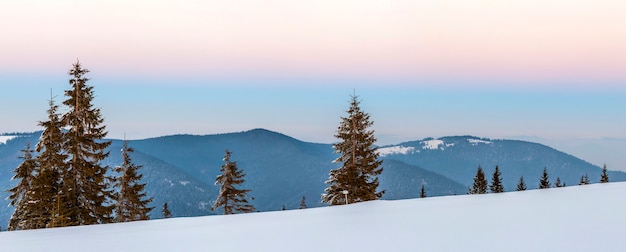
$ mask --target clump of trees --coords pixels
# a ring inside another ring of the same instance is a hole
[[[93,106],[94,93],[93,86],[86,85],[89,79],[84,76],[90,71],[81,67],[80,62],[75,62],[69,72],[70,78],[69,83],[71,87],[64,93],[67,99],[63,103],[69,110],[62,115],[57,112],[59,107],[50,99],[47,120],[39,123],[44,129],[36,148],[39,155],[35,156],[29,144],[23,152],[23,161],[16,169],[13,179],[20,180],[15,187],[8,190],[11,194],[9,198],[15,210],[9,222],[8,230],[18,230],[53,227],[97,224],[115,222],[114,213],[125,215],[117,221],[126,221],[140,219],[147,219],[147,213],[151,209],[146,206],[152,199],[144,200],[143,185],[136,182],[142,177],[136,173],[141,166],[133,166],[128,155],[124,156],[126,168],[119,178],[110,177],[109,172],[110,168],[100,163],[110,154],[105,150],[112,142],[103,140],[108,135],[100,109]],[[116,200],[123,211],[114,212]],[[119,181],[114,186],[110,181]],[[115,189],[124,191],[116,193]],[[122,179],[129,183],[121,183]],[[142,214],[134,214],[138,210]],[[127,174],[129,170],[132,174]]]

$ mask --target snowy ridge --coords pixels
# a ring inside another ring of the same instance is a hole
[[[6,144],[7,142],[8,141],[12,139],[19,137],[17,136],[5,135],[7,136],[0,136],[0,144]]]
[[[479,144],[493,144],[493,142],[489,141],[482,140],[478,139],[467,139],[468,142],[475,146]]]
[[[178,218],[127,223],[24,231],[0,232],[0,243],[4,252],[25,251],[214,251],[455,251],[623,251],[623,235],[626,231],[626,203],[622,194],[626,189],[626,183],[609,183],[530,191],[480,195],[466,195],[392,201],[376,201],[343,206],[222,216]]]
[[[380,156],[382,157],[390,155],[399,154],[404,155],[408,154],[413,153],[416,151],[414,147],[397,146],[393,146],[391,147],[379,148],[377,151]]]

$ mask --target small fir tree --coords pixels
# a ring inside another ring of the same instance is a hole
[[[521,176],[517,185],[516,190],[517,191],[523,191],[527,190],[527,187],[525,182],[523,176]]]
[[[550,184],[549,177],[547,172],[547,168],[544,167],[542,177],[540,178],[539,189],[547,189],[551,187],[551,182]]]
[[[163,204],[162,211],[163,218],[171,218],[173,217],[171,211],[169,210],[167,202],[166,202]]]
[[[249,204],[246,198],[250,190],[244,189],[237,189],[235,186],[241,185],[244,181],[245,173],[238,169],[236,162],[230,160],[231,153],[228,149],[225,154],[224,159],[225,164],[220,169],[221,174],[217,176],[215,184],[220,186],[220,190],[212,209],[223,208],[224,215],[230,214],[255,212],[255,208]]]
[[[587,174],[586,174],[582,176],[581,177],[579,184],[580,185],[586,185],[590,184],[590,182],[589,178]]]
[[[281,208],[281,211],[285,211],[286,209],[285,205],[283,204]]]
[[[420,198],[426,198],[427,196],[425,189],[425,185],[423,184],[421,185],[420,194]]]
[[[115,186],[119,191],[115,193],[116,204],[115,213],[117,222],[126,222],[140,220],[149,220],[149,213],[153,208],[147,205],[152,202],[153,198],[146,198],[145,188],[146,184],[140,182],[143,176],[139,171],[143,166],[134,164],[131,159],[130,154],[134,152],[133,148],[128,147],[128,142],[124,140],[122,151],[123,163],[122,165],[115,168],[114,171],[121,175],[117,178],[116,177]]]
[[[501,178],[501,174],[498,166],[496,166],[493,174],[491,183],[490,187],[490,191],[493,193],[500,193],[504,192],[504,189]]]
[[[359,106],[360,102],[357,96],[353,95],[351,99],[350,107],[347,111],[348,117],[343,117],[335,135],[340,141],[333,145],[335,152],[341,155],[333,162],[342,164],[340,168],[330,171],[329,178],[325,183],[329,185],[322,196],[322,202],[331,205],[340,205],[351,203],[376,200],[383,196],[384,191],[378,191],[379,182],[377,176],[383,172],[382,161],[378,159],[379,155],[375,145],[376,139],[374,135],[374,131],[369,129],[373,124],[368,113],[363,112]],[[347,197],[343,194],[344,190],[348,192]]]
[[[561,182],[560,177],[557,177],[556,182],[555,180],[555,185],[553,185],[557,188],[564,187],[565,185]]]
[[[600,183],[607,183],[609,182],[609,178],[607,172],[607,167],[605,163],[604,165],[601,176]]]
[[[469,194],[486,194],[487,192],[487,180],[485,179],[485,175],[481,167],[480,166],[477,168],[477,172],[474,178],[474,182],[468,193]]]
[[[37,168],[38,165],[36,160],[33,156],[34,151],[28,143],[25,148],[21,152],[24,154],[19,158],[23,160],[21,164],[13,171],[15,173],[11,180],[19,180],[16,186],[8,190],[10,194],[7,199],[10,201],[8,205],[15,207],[15,209],[9,221],[8,230],[22,230],[34,228],[29,218],[30,218],[31,210],[29,205],[31,194],[32,196],[31,189],[34,178],[34,172]]]
[[[306,209],[307,207],[306,200],[305,196],[302,196],[299,207],[299,209]]]

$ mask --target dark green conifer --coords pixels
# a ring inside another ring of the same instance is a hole
[[[544,167],[543,174],[542,172],[542,177],[540,178],[539,189],[546,189],[551,187],[551,182],[550,184],[549,177],[547,172],[547,168]]]
[[[607,172],[607,167],[605,163],[604,165],[601,176],[600,183],[607,183],[609,182],[609,178]]]
[[[493,174],[490,187],[490,191],[493,193],[499,193],[504,192],[504,189],[501,178],[501,174],[498,166],[496,166]]]
[[[127,146],[128,142],[124,140],[122,151],[123,163],[122,165],[115,168],[114,171],[120,174],[116,181],[115,186],[119,191],[115,193],[116,204],[115,213],[117,222],[126,222],[140,220],[149,220],[149,213],[153,208],[147,205],[152,202],[153,198],[146,198],[145,188],[146,184],[140,182],[143,176],[139,171],[142,167],[141,165],[137,165],[132,162],[130,155],[135,150]]]
[[[249,204],[246,198],[250,190],[244,189],[238,189],[235,187],[244,183],[245,173],[241,170],[238,169],[236,162],[230,160],[231,153],[228,149],[225,154],[224,159],[225,164],[220,169],[221,174],[217,176],[215,184],[220,186],[220,190],[217,198],[212,208],[212,209],[223,208],[224,215],[230,214],[255,212],[255,208]]]
[[[168,205],[166,201],[163,205],[162,210],[163,218],[172,218],[172,214],[168,207]]]
[[[516,190],[517,191],[523,191],[527,190],[527,187],[525,182],[523,176],[521,176],[517,185]]]
[[[586,174],[582,176],[581,177],[579,184],[580,185],[585,185],[590,184],[590,182],[589,178],[587,174]]]
[[[333,145],[335,152],[341,155],[333,162],[341,164],[341,167],[330,171],[329,178],[325,183],[329,185],[322,196],[322,202],[331,205],[342,205],[347,203],[351,203],[376,200],[383,196],[384,191],[377,191],[379,183],[377,176],[383,172],[382,161],[378,159],[377,147],[374,145],[376,141],[373,130],[369,130],[373,123],[370,119],[370,115],[362,111],[359,105],[358,97],[353,95],[351,98],[350,108],[347,110],[348,116],[342,118],[335,137],[341,141]],[[344,192],[348,192],[347,196]]]
[[[16,186],[8,190],[10,194],[7,199],[10,201],[8,205],[15,207],[15,209],[9,221],[8,230],[22,230],[34,228],[30,218],[31,210],[29,204],[32,195],[31,190],[34,178],[34,173],[38,165],[36,160],[33,155],[34,151],[30,146],[30,144],[27,144],[25,149],[21,151],[24,154],[19,158],[23,160],[21,164],[13,171],[15,173],[11,180],[19,180]]]
[[[557,177],[556,182],[555,180],[555,185],[553,185],[557,188],[566,186],[561,182],[560,177]]]
[[[62,121],[67,128],[64,139],[63,147],[68,157],[66,169],[61,172],[62,182],[60,193],[62,202],[61,209],[64,216],[64,222],[68,225],[85,225],[111,222],[114,205],[107,204],[112,198],[112,192],[109,181],[112,179],[106,174],[110,167],[100,164],[109,154],[106,150],[112,141],[103,141],[107,134],[100,109],[93,106],[94,92],[93,87],[86,84],[89,79],[84,76],[90,71],[81,67],[78,61],[69,72],[71,89],[64,91],[67,98],[63,103],[70,109],[62,116]]]
[[[486,194],[487,192],[487,180],[485,179],[485,175],[481,167],[480,166],[477,168],[477,172],[474,178],[474,182],[472,187],[469,190],[468,194]]]
[[[305,196],[302,196],[299,207],[299,209],[305,209],[307,208]]]
[[[420,194],[420,198],[426,198],[427,196],[425,189],[425,185],[423,184],[421,185]]]

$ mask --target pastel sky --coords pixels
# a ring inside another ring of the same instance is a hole
[[[179,133],[207,134],[239,131],[262,127],[281,132],[302,140],[332,143],[335,128],[348,105],[349,94],[356,92],[363,101],[363,108],[372,114],[381,143],[385,144],[430,137],[467,134],[495,138],[538,139],[599,164],[603,162],[626,168],[626,158],[618,159],[623,153],[607,157],[606,151],[580,150],[565,142],[584,139],[626,140],[626,1],[600,0],[535,0],[513,1],[489,0],[396,0],[306,0],[249,0],[231,1],[191,0],[82,1],[6,0],[0,3],[0,132],[39,130],[35,123],[44,118],[51,92],[60,104],[68,81],[67,71],[78,58],[90,71],[91,83],[96,89],[96,105],[102,108],[111,137],[120,138],[125,133],[132,139]]]

